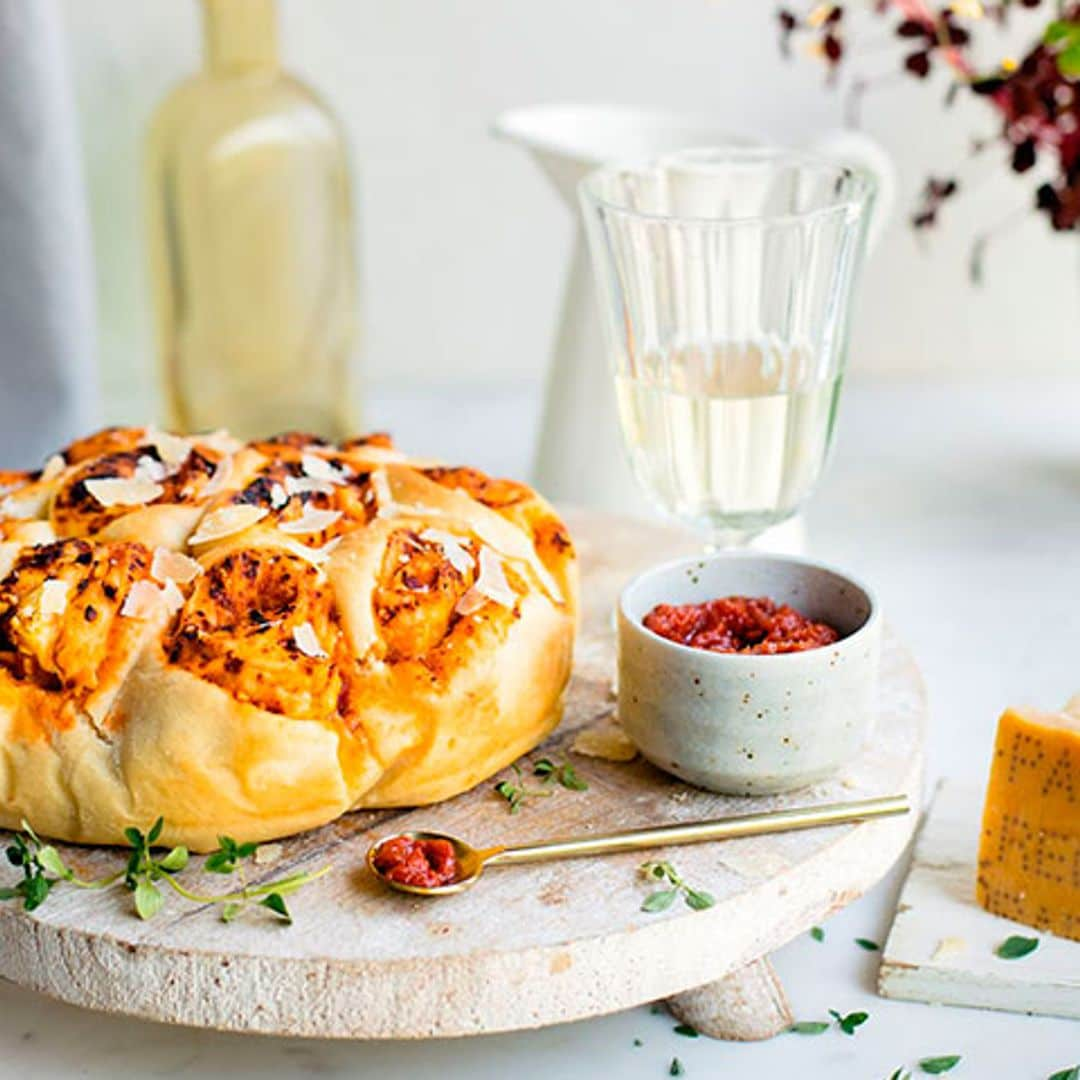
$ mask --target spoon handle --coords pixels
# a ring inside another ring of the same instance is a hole
[[[723,818],[714,820],[568,838],[549,842],[503,849],[485,859],[487,866],[522,864],[588,855],[642,850],[651,848],[765,834],[859,821],[908,813],[910,808],[906,794],[852,802],[827,804]]]

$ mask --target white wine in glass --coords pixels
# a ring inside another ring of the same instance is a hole
[[[600,168],[582,181],[581,196],[596,273],[624,440],[638,483],[662,510],[700,531],[710,549],[739,546],[794,514],[813,492],[828,457],[844,373],[852,291],[862,256],[874,185],[870,175],[831,161],[789,151],[739,147],[685,151],[643,165]]]

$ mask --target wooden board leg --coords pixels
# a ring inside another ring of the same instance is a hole
[[[793,1016],[781,983],[769,959],[765,956],[722,979],[671,997],[665,1002],[672,1014],[681,1022],[691,1025],[701,1033],[714,1038],[737,1041],[750,1041],[767,1039],[788,1029],[793,1022]]]

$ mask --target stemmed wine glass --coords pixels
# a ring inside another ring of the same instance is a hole
[[[637,482],[662,510],[700,531],[709,550],[741,546],[797,512],[817,484],[830,448],[845,365],[853,287],[862,258],[875,183],[867,173],[811,154],[776,149],[729,147],[685,151],[638,165],[603,167],[583,179],[580,190],[615,382],[621,428]]]

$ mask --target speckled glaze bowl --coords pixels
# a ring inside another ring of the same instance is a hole
[[[799,788],[825,778],[856,755],[869,736],[874,723],[882,621],[876,601],[867,587],[835,569],[808,560],[753,553],[724,554],[675,561],[646,571],[625,586],[618,605],[618,712],[623,727],[644,755],[657,766],[693,784],[713,791],[742,795],[773,793]],[[696,603],[730,595],[765,596],[833,626],[843,636],[835,644],[799,653],[759,655],[713,653],[672,642],[648,630],[641,620],[657,604]]]

